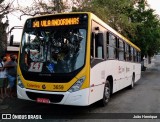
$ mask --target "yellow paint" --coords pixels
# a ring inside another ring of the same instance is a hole
[[[31,81],[25,80],[21,73],[19,65],[18,64],[18,68],[17,70],[21,80],[24,85],[25,88],[30,89],[39,90],[48,91],[63,92],[68,91],[73,84],[80,78],[84,76],[86,76],[86,80],[85,78],[84,84],[83,84],[81,89],[87,88],[89,85],[88,79],[89,79],[87,75],[86,75],[86,71],[85,67],[82,71],[80,71],[78,75],[69,82],[67,83],[49,83],[43,82]],[[45,85],[45,89],[44,87]]]

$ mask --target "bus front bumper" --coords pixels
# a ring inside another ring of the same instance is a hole
[[[71,92],[55,92],[41,91],[33,90],[19,87],[18,85],[17,88],[17,95],[19,99],[29,100],[32,101],[37,101],[38,103],[37,99],[42,99],[50,101],[46,103],[57,104],[67,105],[82,106],[88,106],[89,104],[89,88],[83,89],[75,92],[69,93]],[[44,102],[43,100],[42,102]]]

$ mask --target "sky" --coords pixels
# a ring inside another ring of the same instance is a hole
[[[17,13],[13,13],[13,14],[8,16],[9,21],[9,25],[10,25],[8,29],[8,31],[14,26],[23,26],[25,22],[25,20],[29,17],[23,16],[21,20],[17,18],[21,15]],[[147,0],[149,5],[151,5],[149,6],[156,11],[154,12],[160,16],[160,0]],[[16,30],[11,33],[15,35],[16,35],[14,41],[15,41],[19,42],[21,38],[21,32],[22,34],[21,30]],[[19,0],[21,4],[22,5],[26,6],[26,5],[30,6],[31,5],[31,1],[29,0]],[[15,3],[15,7],[17,4],[18,3]],[[18,36],[17,34],[18,32]]]
[[[149,6],[156,11],[154,12],[160,16],[160,0],[147,0],[149,5],[151,5]]]

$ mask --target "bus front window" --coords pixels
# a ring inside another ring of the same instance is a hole
[[[37,29],[31,30],[27,30],[23,32],[22,41],[20,60],[21,69],[25,70],[25,72],[29,72],[50,73],[67,73],[72,72],[80,68],[84,65],[85,60],[86,34],[86,29],[73,28],[71,29],[67,28],[64,28],[60,29],[42,29],[44,30]]]

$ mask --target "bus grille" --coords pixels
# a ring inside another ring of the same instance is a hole
[[[63,100],[64,95],[55,94],[51,94],[37,93],[29,92],[27,91],[26,93],[29,98],[33,100],[36,100],[38,98],[46,98],[50,100],[50,102],[56,103],[61,102],[62,98]]]

